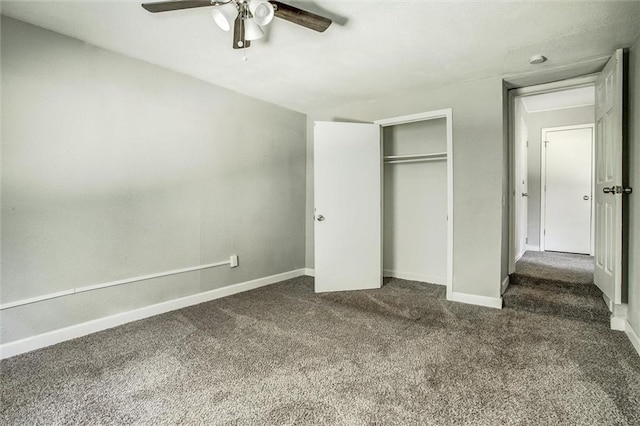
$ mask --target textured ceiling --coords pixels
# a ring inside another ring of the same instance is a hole
[[[254,42],[247,51],[248,61],[242,61],[242,52],[231,48],[231,34],[223,32],[212,22],[209,8],[150,14],[140,7],[140,2],[122,1],[1,1],[2,14],[77,38],[101,47],[162,66],[257,98],[303,112],[384,97],[390,93],[408,91],[418,87],[432,87],[491,76],[520,75],[540,71],[565,68],[572,64],[599,64],[617,48],[630,46],[640,30],[640,1],[497,2],[363,1],[308,1],[287,3],[333,18],[335,23],[324,33],[318,33],[278,19],[272,21],[265,39]],[[539,53],[550,58],[545,64],[534,66],[528,63],[529,57]]]

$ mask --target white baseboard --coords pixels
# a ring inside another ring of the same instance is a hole
[[[392,270],[383,270],[383,277],[391,277],[408,280],[424,282],[433,284],[442,285],[446,285],[446,277],[439,277],[408,273]]]
[[[618,331],[625,331],[627,320],[628,305],[625,303],[621,304],[611,304],[610,310],[612,313],[610,317],[610,329]],[[605,297],[605,302],[609,302],[609,299]]]
[[[304,275],[311,276],[311,277],[315,277],[315,269],[311,268],[305,268],[304,271]]]
[[[447,300],[457,302],[488,307],[502,309],[503,303],[502,297],[498,298],[456,292],[447,293]]]
[[[640,336],[636,332],[628,321],[626,321],[626,325],[625,330],[624,330],[632,344],[638,353],[639,357],[640,355]]]
[[[153,316],[232,295],[261,287],[285,280],[301,276],[307,274],[304,268],[240,283],[184,297],[97,319],[34,336],[0,345],[0,360],[52,345],[124,324]]]
[[[526,245],[526,251],[535,251],[539,252],[540,251],[540,247],[538,246],[530,245]]]
[[[501,295],[503,295],[509,286],[510,280],[509,276],[508,276],[502,281],[501,286]]]
[[[615,315],[611,315],[610,320],[610,328],[611,330],[620,331],[626,331],[627,323],[627,322],[626,318],[614,316]]]

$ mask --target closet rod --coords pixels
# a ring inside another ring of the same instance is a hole
[[[445,161],[447,161],[446,157],[439,157],[437,158],[418,158],[414,159],[398,160],[385,160],[384,163],[387,164],[411,163],[422,162]]]
[[[427,159],[447,159],[447,155],[446,151],[441,153],[417,154],[404,155],[400,155],[384,156],[384,159],[392,161],[399,160],[404,160]]]

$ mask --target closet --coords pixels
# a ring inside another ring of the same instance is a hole
[[[378,120],[373,123],[314,122],[314,234],[315,292],[369,289],[381,288],[383,275],[446,285],[448,297],[453,294],[453,162],[452,109],[433,111]]]
[[[388,276],[446,285],[449,261],[448,238],[448,169],[447,164],[448,138],[447,117],[441,117],[406,123],[383,126],[384,185],[383,192],[383,260],[384,276]]]

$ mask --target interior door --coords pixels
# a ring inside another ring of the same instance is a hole
[[[316,122],[314,129],[314,208],[315,262],[315,292],[322,292],[380,288],[382,284],[382,151],[380,126],[375,124]]]
[[[544,251],[554,251],[587,254],[591,252],[591,231],[592,149],[593,131],[591,127],[582,128],[570,128],[548,129],[543,131],[543,146],[545,158],[545,183],[544,194],[545,198],[544,225]]]
[[[610,300],[617,304],[622,304],[622,162],[623,79],[623,52],[620,48],[611,58],[596,81],[595,103],[596,107],[595,168],[595,260],[594,277],[595,283]]]

